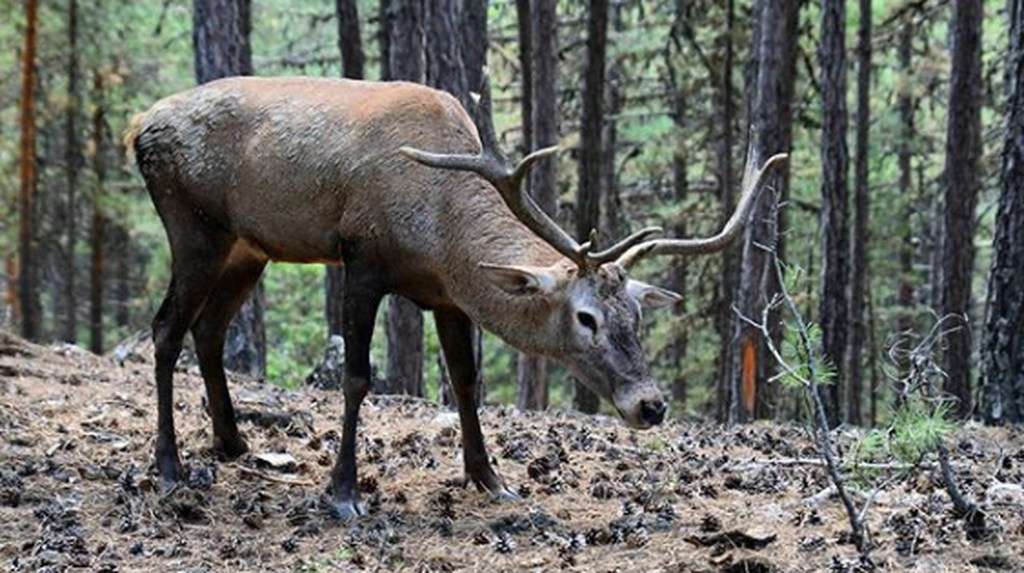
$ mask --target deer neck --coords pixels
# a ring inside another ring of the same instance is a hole
[[[498,201],[479,201],[478,209],[466,209],[464,203],[458,229],[451,229],[455,233],[448,256],[446,289],[452,302],[481,326],[521,350],[533,353],[545,353],[543,348],[538,347],[539,333],[548,326],[551,319],[551,301],[541,296],[511,295],[489,282],[480,270],[480,263],[542,267],[571,264],[568,260],[532,232],[509,211],[495,191],[481,193],[475,196]]]

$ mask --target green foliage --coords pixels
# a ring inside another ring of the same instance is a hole
[[[947,418],[951,407],[942,403],[934,407],[919,399],[911,399],[902,407],[897,410],[891,424],[891,433],[890,444],[891,450],[896,457],[909,463],[915,462],[935,450],[945,436],[952,432],[957,426]]]
[[[274,302],[265,306],[265,319],[268,354],[267,359],[267,379],[273,383],[290,388],[301,386],[306,376],[322,358],[326,346],[327,334],[324,310],[324,271],[321,266],[305,265],[271,264],[265,274],[264,284],[267,300]]]
[[[860,464],[871,462],[884,462],[894,459],[908,465],[908,469],[914,467],[929,454],[933,453],[947,436],[956,429],[956,424],[949,419],[950,406],[943,404],[935,406],[915,396],[895,410],[889,422],[885,427],[872,430],[852,445],[848,463],[862,478],[871,475]]]
[[[821,351],[822,331],[816,323],[808,323],[804,332],[787,320],[784,325],[784,334],[781,351],[782,357],[793,371],[783,373],[780,379],[785,386],[795,387],[807,384],[826,385],[834,383],[836,375],[836,369]]]

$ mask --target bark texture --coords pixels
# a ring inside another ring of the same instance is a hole
[[[721,131],[719,145],[717,172],[719,184],[719,198],[721,205],[721,224],[725,222],[735,208],[735,184],[733,174],[733,153],[735,105],[733,84],[735,7],[733,0],[726,0],[725,13],[725,26],[721,37],[722,47],[722,69],[717,88],[719,92],[717,113]],[[741,258],[741,245],[733,244],[722,253],[722,276],[718,292],[718,307],[716,315],[716,327],[719,337],[718,375],[716,379],[717,417],[721,422],[727,419],[732,342],[733,306],[739,281],[739,270]],[[677,8],[677,18],[681,17],[681,10]],[[677,6],[683,5],[683,0],[677,0]]]
[[[34,233],[36,178],[36,135],[35,114],[36,56],[38,5],[37,0],[27,0],[25,4],[26,22],[22,58],[21,91],[19,110],[21,136],[19,162],[19,209],[18,310],[21,316],[21,335],[28,340],[38,340],[40,336],[40,306],[35,256]]]
[[[76,288],[76,261],[75,252],[77,244],[77,196],[79,175],[82,165],[81,143],[78,132],[78,118],[81,107],[79,88],[78,10],[78,0],[69,0],[68,5],[67,94],[68,98],[65,113],[65,159],[66,193],[64,219],[65,244],[64,249],[64,319],[62,337],[65,342],[73,343],[77,342],[77,314],[78,308]]]
[[[983,415],[989,423],[1024,424],[1024,291],[1021,287],[1024,282],[1024,0],[1011,0],[1008,4],[1010,20],[1009,45],[1005,78],[1006,98],[1005,108],[1006,118],[1001,170],[1001,186],[993,247],[994,255],[988,283],[987,312],[982,343]]]
[[[843,386],[846,346],[848,303],[847,295],[848,265],[848,225],[847,221],[848,189],[847,177],[848,171],[846,87],[845,24],[846,13],[844,0],[821,0],[821,41],[819,47],[820,78],[822,101],[821,161],[822,169],[821,208],[820,220],[822,239],[822,288],[819,306],[819,316],[822,332],[822,348],[824,356],[834,367],[836,375],[832,383],[823,388],[829,423],[834,427],[841,422],[841,398]]]
[[[846,370],[849,374],[847,401],[847,422],[858,425],[862,423],[861,407],[863,378],[862,355],[865,338],[864,304],[868,287],[867,281],[868,273],[867,257],[869,237],[868,233],[869,201],[869,146],[871,67],[872,54],[871,47],[871,0],[859,0],[860,21],[858,29],[857,70],[856,151],[854,173],[855,180],[854,215],[853,234],[851,242],[851,267],[849,366]]]
[[[897,153],[899,174],[898,189],[904,203],[904,230],[899,253],[900,270],[901,274],[898,295],[898,303],[902,308],[897,328],[902,332],[911,329],[911,317],[914,300],[913,274],[914,230],[911,222],[914,210],[911,199],[913,191],[913,175],[912,158],[915,134],[915,104],[911,81],[913,76],[912,62],[914,30],[912,19],[908,18],[902,25],[899,34],[898,56],[900,73],[904,76],[897,98],[900,128]]]
[[[983,94],[981,47],[983,0],[954,0],[950,34],[951,46],[951,68],[946,140],[944,241],[943,246],[941,286],[942,315],[954,314],[965,318],[963,326],[948,336],[944,362],[946,374],[945,391],[957,399],[955,413],[961,417],[967,417],[972,410],[970,369],[971,361],[971,326],[967,320],[970,309],[974,248],[973,244],[975,213],[980,185],[979,164],[982,148],[980,108]]]
[[[92,116],[93,170],[95,177],[95,185],[92,195],[92,211],[90,235],[91,256],[90,275],[90,307],[89,312],[90,350],[98,355],[104,353],[104,288],[106,273],[105,251],[107,218],[103,208],[103,198],[105,194],[106,174],[106,131],[104,86],[102,74],[97,69],[93,74],[93,90],[94,108]]]

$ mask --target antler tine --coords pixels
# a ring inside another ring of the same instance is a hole
[[[590,266],[595,267],[610,261],[615,261],[635,245],[654,235],[662,234],[663,229],[659,227],[647,227],[630,235],[608,248],[598,252],[586,252],[585,256]],[[592,233],[592,240],[586,245],[590,248],[596,248]]]
[[[754,153],[752,147],[748,153],[747,162],[742,185],[742,195],[736,209],[721,231],[712,237],[696,239],[661,239],[649,241],[635,245],[620,256],[617,262],[627,268],[643,257],[653,255],[686,255],[707,254],[719,251],[726,247],[739,235],[748,219],[765,176],[770,169],[788,158],[788,154],[780,153],[771,157],[759,169],[755,169]]]

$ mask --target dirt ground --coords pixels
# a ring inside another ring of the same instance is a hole
[[[339,392],[313,390],[285,391],[247,379],[232,379],[232,390],[252,453],[234,462],[220,462],[209,453],[210,424],[203,407],[202,382],[193,366],[176,376],[176,421],[189,484],[162,495],[151,462],[156,407],[150,364],[144,350],[121,364],[77,348],[35,346],[0,331],[0,529],[0,567],[15,571],[386,571],[527,570],[735,572],[802,571],[853,571],[856,562],[839,502],[829,497],[823,469],[808,462],[814,455],[802,428],[761,423],[729,430],[713,425],[672,423],[648,432],[632,432],[613,419],[560,413],[524,414],[507,407],[486,407],[481,415],[489,446],[501,473],[524,501],[498,503],[462,484],[457,416],[424,401],[371,396],[364,407],[359,447],[361,487],[371,515],[351,524],[335,522],[322,511],[319,499],[338,445],[343,399]],[[958,477],[988,512],[989,530],[975,540],[951,514],[948,500],[931,471],[893,477],[875,497],[868,518],[881,570],[938,571],[1023,571],[1024,567],[1024,442],[1020,432],[967,426],[952,442]]]

